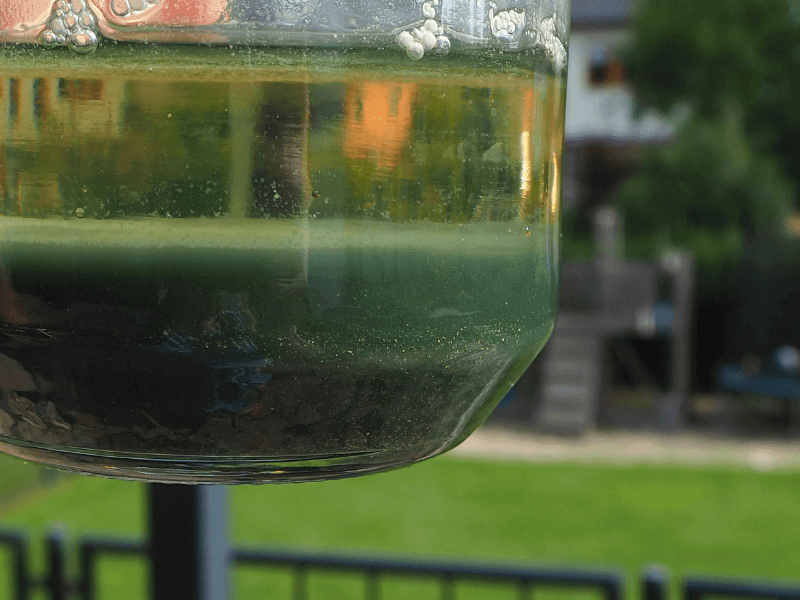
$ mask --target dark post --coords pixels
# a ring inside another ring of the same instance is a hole
[[[673,278],[673,300],[674,316],[670,339],[671,347],[671,390],[665,399],[665,404],[662,416],[662,424],[668,430],[677,430],[682,428],[685,405],[690,393],[691,356],[692,346],[691,336],[692,326],[692,304],[694,281],[694,268],[691,256],[684,252],[673,252],[662,257],[662,266]]]
[[[95,557],[95,547],[88,545],[82,545],[80,561],[81,568],[80,585],[83,600],[95,600],[95,586],[96,588],[94,563]]]
[[[454,578],[450,575],[443,575],[440,580],[440,596],[442,600],[455,600],[455,583]]]
[[[28,600],[30,595],[31,583],[28,568],[28,554],[29,544],[27,536],[25,533],[13,531],[2,531],[0,534],[0,543],[10,546],[12,550],[13,566],[13,578],[12,597],[22,600]]]
[[[151,588],[153,600],[173,600],[177,598],[196,600],[228,600],[228,559],[229,551],[227,535],[227,490],[224,486],[149,484],[150,547],[152,566]]]
[[[665,569],[657,565],[651,565],[645,568],[642,578],[642,596],[643,600],[666,600],[668,583]]]
[[[623,267],[621,263],[624,251],[623,231],[620,216],[614,208],[602,207],[595,212],[594,217],[595,267],[599,279],[600,305],[602,316],[608,316],[612,311],[612,304],[617,292],[620,274]]]
[[[50,593],[51,600],[64,600],[67,596],[66,581],[64,569],[64,554],[65,536],[63,532],[59,530],[52,530],[48,536],[47,542],[49,565],[49,572],[46,578],[46,585]]]
[[[365,572],[366,582],[366,596],[367,600],[380,600],[381,594],[381,585],[378,570],[370,569]]]
[[[14,559],[16,597],[20,600],[28,600],[30,596],[30,581],[28,569],[28,548],[27,539],[20,540]]]

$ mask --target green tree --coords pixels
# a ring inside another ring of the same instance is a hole
[[[665,242],[693,248],[702,267],[719,267],[719,260],[734,258],[744,242],[774,237],[784,216],[794,202],[800,175],[800,145],[795,141],[800,135],[800,0],[644,0],[634,18],[632,39],[626,57],[638,106],[671,115],[679,124],[674,140],[668,146],[651,151],[637,174],[622,189],[617,200],[624,210],[631,234],[652,236]]]
[[[778,230],[794,197],[794,186],[782,171],[774,155],[756,151],[743,130],[739,112],[731,110],[713,120],[694,117],[687,119],[680,127],[672,143],[647,154],[641,168],[623,187],[618,197],[619,202],[625,207],[626,221],[633,230],[658,234],[663,240],[683,245],[690,241],[692,232],[698,229],[708,229],[721,233],[739,232],[745,240],[773,235]]]
[[[626,60],[630,71],[636,98],[641,108],[654,108],[666,113],[686,107],[701,118],[718,119],[733,107],[741,111],[743,128],[755,152],[775,155],[783,171],[794,179],[800,178],[800,146],[796,142],[800,133],[800,0],[644,0],[634,17],[633,37]]]
[[[663,243],[693,250],[698,268],[696,316],[696,369],[700,385],[712,386],[714,364],[722,356],[733,360],[747,353],[770,353],[781,343],[799,343],[800,328],[792,317],[800,289],[800,245],[784,236],[787,212],[796,208],[800,178],[800,56],[800,0],[642,0],[633,20],[632,38],[625,57],[639,109],[654,109],[673,118],[677,124],[676,135],[668,145],[649,151],[640,170],[621,188],[616,200],[625,213],[629,239],[646,240],[652,250]]]

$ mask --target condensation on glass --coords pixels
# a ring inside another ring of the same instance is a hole
[[[414,0],[333,2],[134,0],[0,0],[0,450],[29,460],[104,476],[179,482],[305,481],[369,473],[413,463],[453,448],[479,426],[545,344],[555,321],[559,274],[559,206],[569,5],[554,0]]]

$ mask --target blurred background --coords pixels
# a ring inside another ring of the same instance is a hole
[[[560,330],[530,375],[530,383],[510,420],[524,419],[539,429],[579,434],[589,428],[623,427],[787,436],[794,430],[800,320],[797,316],[800,276],[797,189],[800,155],[793,141],[799,129],[800,3],[780,0],[720,2],[573,0],[563,188],[563,286]],[[564,369],[568,357],[578,375]]]
[[[573,0],[563,190],[563,313],[550,344],[479,432],[449,456],[404,470],[360,479],[295,486],[231,487],[229,534],[233,544],[420,557],[452,557],[480,562],[614,568],[627,583],[625,596],[639,596],[638,577],[647,564],[663,564],[676,596],[679,578],[694,573],[800,582],[800,315],[800,214],[797,203],[800,144],[800,3],[792,0]],[[146,488],[141,484],[62,474],[3,457],[0,461],[0,528],[22,528],[32,536],[32,570],[45,568],[43,534],[58,525],[71,537],[99,533],[140,541],[146,533]],[[99,564],[97,598],[145,598],[149,566],[143,558],[104,557]],[[289,571],[238,568],[231,583],[234,598],[290,598],[294,590]],[[363,597],[363,580],[322,572],[309,577],[307,591],[310,598]],[[424,581],[388,580],[381,587],[386,598],[439,598],[439,587]],[[458,587],[458,598],[517,598],[516,589],[477,586]],[[536,598],[598,598],[598,594],[543,587]],[[0,548],[0,569],[12,573],[12,554]],[[0,578],[0,598],[11,597],[11,577]]]

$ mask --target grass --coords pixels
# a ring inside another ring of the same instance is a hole
[[[4,507],[20,496],[47,480],[47,476],[43,476],[43,471],[39,466],[0,454],[0,501],[0,515]]]
[[[445,457],[407,469],[359,479],[285,486],[244,486],[231,488],[231,533],[235,544],[288,546],[354,552],[448,556],[468,559],[619,567],[634,578],[646,563],[667,565],[674,578],[689,573],[798,579],[800,567],[800,472],[756,472],[732,468],[503,463]],[[99,532],[138,537],[145,529],[143,485],[71,475],[25,501],[7,505],[0,518],[0,527],[24,527],[33,534],[41,533],[52,523],[63,523],[74,534]],[[146,570],[142,561],[104,561],[102,591],[113,598],[145,598]],[[237,598],[291,597],[288,574],[239,570],[235,579]],[[363,582],[349,577],[315,575],[310,582],[311,597],[362,597]],[[411,584],[397,581],[385,584],[390,597],[436,597],[436,588],[425,583]],[[513,590],[490,597],[514,597]],[[475,589],[463,598],[477,597]]]

